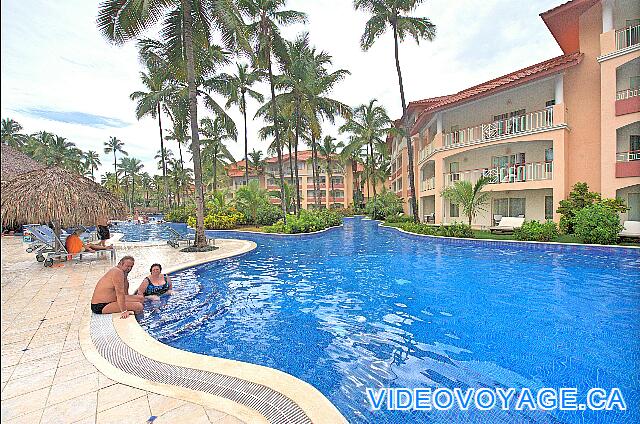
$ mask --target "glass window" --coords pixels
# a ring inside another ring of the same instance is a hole
[[[635,152],[640,151],[640,135],[630,135],[630,152]]]
[[[525,216],[525,198],[509,198],[509,216],[512,217]]]
[[[550,100],[546,101],[545,106],[546,108],[551,107],[555,105],[555,99]]]
[[[628,196],[628,202],[627,206],[629,207],[628,216],[628,220],[635,221],[640,221],[640,193],[630,193]]]
[[[459,205],[455,203],[450,203],[450,217],[459,217]]]
[[[509,199],[507,198],[498,198],[493,200],[493,215],[509,216],[508,215],[508,203]]]
[[[552,162],[553,160],[553,148],[548,148],[546,149],[545,150],[545,161],[548,162]]]
[[[549,220],[553,219],[553,196],[545,196],[545,220]]]

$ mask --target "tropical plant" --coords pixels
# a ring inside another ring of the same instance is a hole
[[[515,229],[514,236],[517,240],[546,242],[554,240],[559,236],[558,227],[556,223],[552,221],[549,221],[542,223],[536,220],[532,220],[523,223],[521,227]]]
[[[111,41],[120,44],[138,36],[165,16],[163,33],[166,39],[174,42],[172,52],[185,66],[180,69],[186,69],[186,78],[191,129],[195,182],[195,194],[197,210],[196,240],[194,244],[198,247],[205,247],[207,242],[204,232],[204,199],[198,130],[196,68],[196,61],[194,55],[194,45],[209,47],[209,35],[214,25],[222,34],[229,47],[236,45],[247,48],[240,17],[236,13],[235,5],[230,1],[224,0],[216,2],[209,8],[204,1],[193,1],[188,0],[168,1],[153,0],[142,2],[123,2],[119,0],[105,0],[100,4],[97,21],[98,29]]]
[[[577,182],[572,188],[568,198],[560,201],[557,211],[560,215],[560,228],[564,234],[574,234],[575,217],[578,212],[585,207],[597,203],[603,203],[613,211],[622,213],[628,210],[622,199],[602,199],[600,193],[590,191],[587,183],[581,182]]]
[[[22,148],[27,142],[28,136],[19,132],[23,129],[20,124],[12,119],[8,118],[3,118],[1,122],[1,143],[17,148]]]
[[[238,210],[244,213],[248,221],[252,223],[257,223],[258,214],[260,209],[269,204],[269,196],[267,190],[260,188],[259,182],[252,180],[246,185],[239,188],[235,194],[234,201]]]
[[[212,82],[213,89],[227,98],[226,108],[237,104],[243,116],[244,122],[244,139],[245,163],[248,163],[248,144],[247,121],[247,96],[259,102],[265,101],[263,95],[251,88],[256,83],[260,81],[264,78],[264,72],[256,69],[250,69],[247,64],[240,63],[236,63],[237,71],[233,75],[224,73],[218,76],[217,80]],[[245,184],[249,183],[249,170],[247,166],[245,169]]]
[[[409,134],[409,124],[402,76],[399,58],[399,43],[410,35],[418,44],[422,38],[430,41],[435,38],[436,27],[428,18],[407,16],[406,14],[414,11],[425,0],[354,0],[354,6],[356,10],[362,10],[371,14],[371,18],[367,21],[361,40],[361,47],[363,51],[369,50],[378,38],[390,27],[393,33],[394,43],[395,62],[402,106],[402,134],[407,139],[409,190],[410,204],[415,222],[418,222],[418,213],[414,175],[414,162],[412,140]]]
[[[104,142],[104,153],[106,154],[113,153],[114,159],[114,171],[115,183],[118,187],[118,172],[117,153],[119,152],[124,155],[128,157],[128,153],[123,149],[124,143],[120,140],[113,136],[106,142]]]
[[[287,0],[238,0],[238,7],[242,14],[247,17],[250,21],[247,27],[247,32],[255,47],[255,67],[268,73],[271,98],[271,115],[274,119],[274,131],[278,160],[281,198],[285,198],[285,188],[282,158],[282,142],[279,131],[277,118],[279,115],[277,111],[272,58],[274,54],[281,54],[284,50],[284,40],[280,33],[279,25],[286,25],[306,22],[306,14],[290,10],[282,10]],[[286,223],[286,205],[282,201],[283,218]]]
[[[364,104],[359,106],[354,110],[352,118],[340,127],[340,132],[345,132],[350,133],[349,141],[343,150],[345,155],[356,155],[364,149],[366,152],[365,168],[367,172],[366,180],[370,181],[367,186],[367,197],[369,197],[369,187],[372,188],[374,199],[376,196],[376,184],[374,180],[377,153],[384,156],[386,155],[386,136],[391,130],[391,121],[384,107],[380,105],[376,105],[377,99],[372,99],[368,104]]]
[[[379,219],[383,220],[389,217],[396,216],[403,212],[403,200],[394,193],[390,191],[383,191],[383,192],[367,202],[365,206],[365,213],[373,219]]]
[[[256,151],[254,148],[249,154],[249,158],[247,166],[255,170],[259,178],[262,174],[263,176],[266,168],[266,160],[262,158],[262,151]]]
[[[473,184],[469,181],[464,180],[458,181],[454,184],[446,188],[442,192],[442,197],[449,200],[452,203],[458,204],[461,208],[463,212],[468,218],[468,224],[470,227],[474,218],[482,211],[486,211],[485,207],[489,200],[490,194],[482,191],[484,187],[492,182],[492,178],[483,176]]]
[[[202,155],[204,158],[209,159],[212,167],[213,185],[213,191],[217,191],[217,174],[219,169],[224,169],[224,166],[235,161],[232,155],[224,143],[227,140],[237,140],[237,134],[235,130],[235,125],[230,129],[224,127],[224,122],[221,118],[217,117],[215,119],[207,118],[203,118],[200,122],[200,132],[205,138],[201,140],[204,147]]]
[[[100,158],[98,153],[94,151],[90,150],[84,153],[84,164],[86,168],[90,173],[92,180],[96,181],[95,180],[94,173],[98,168],[101,164]]]
[[[162,176],[164,177],[164,193],[166,198],[168,195],[168,189],[166,181],[167,172],[163,133],[162,122],[162,106],[170,97],[177,88],[170,82],[168,73],[166,68],[157,67],[153,66],[153,62],[147,62],[147,72],[140,72],[140,77],[145,87],[146,91],[137,91],[130,94],[130,100],[137,101],[136,110],[136,116],[138,120],[145,116],[149,116],[154,119],[157,117],[159,126],[161,163]]]
[[[588,205],[576,212],[573,222],[575,233],[583,243],[598,244],[615,244],[622,227],[618,213],[605,204],[601,203],[596,203]]]
[[[273,225],[262,228],[265,232],[276,233],[294,234],[299,233],[306,233],[320,231],[330,227],[337,226],[342,224],[342,217],[340,213],[336,211],[324,209],[310,211],[301,210],[299,215],[290,215],[287,223],[282,219]]]
[[[330,186],[331,206],[335,201],[335,194],[333,176],[333,166],[340,163],[338,149],[345,147],[343,142],[334,143],[335,138],[328,135],[324,137],[323,142],[318,145],[318,155],[323,166],[327,171],[327,177],[329,180]]]
[[[143,166],[140,160],[133,158],[125,157],[121,159],[119,166],[120,170],[124,175],[127,186],[130,182],[131,186],[131,191],[129,196],[128,194],[129,199],[130,213],[133,213],[134,202],[135,184],[136,178],[139,174]]]

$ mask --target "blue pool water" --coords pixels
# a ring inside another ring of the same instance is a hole
[[[169,227],[179,228],[179,230],[183,233],[187,231],[186,224],[178,224],[170,223],[156,224],[152,223],[142,224],[137,224],[134,222],[121,222],[110,227],[110,231],[113,233],[120,233],[124,234],[120,241],[129,242],[154,241],[159,241],[168,240],[174,238],[173,234],[170,232]]]
[[[345,219],[345,226],[319,234],[293,237],[232,232],[208,232],[210,236],[253,239],[259,246],[250,253],[182,271],[173,276],[176,295],[149,304],[140,324],[156,339],[171,346],[198,353],[244,361],[276,368],[313,384],[353,423],[439,422],[640,422],[640,254],[638,250],[496,243],[420,237],[377,226],[376,222],[358,219]],[[372,411],[365,393],[366,388],[398,387],[499,388],[577,387],[579,402],[584,402],[589,387],[620,388],[629,409],[625,412],[493,411]]]

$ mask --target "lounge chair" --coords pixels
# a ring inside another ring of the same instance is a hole
[[[629,238],[636,239],[640,240],[640,221],[625,221],[623,225],[623,230],[619,234],[619,238]]]
[[[35,258],[40,262],[44,262],[44,267],[51,267],[55,260],[70,260],[77,257],[81,260],[83,256],[92,255],[98,256],[102,253],[109,253],[111,261],[114,262],[116,257],[115,247],[107,250],[100,250],[93,252],[88,252],[84,251],[79,253],[71,254],[66,250],[65,243],[66,238],[70,234],[61,234],[61,237],[56,236],[52,229],[47,226],[43,226],[32,227],[30,230],[35,237],[44,242],[47,246],[45,250],[40,250]],[[42,259],[46,252],[46,258]],[[87,238],[82,240],[86,242]]]
[[[489,229],[491,233],[513,233],[514,230],[521,227],[525,220],[525,218],[511,217],[502,217],[498,225],[490,227]]]

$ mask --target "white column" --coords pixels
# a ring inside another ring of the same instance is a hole
[[[436,117],[436,121],[437,129],[436,133],[442,133],[443,131],[442,113],[438,113]]]
[[[555,104],[559,104],[563,103],[563,74],[560,74],[556,76],[555,81],[555,91],[554,96],[555,100]]]
[[[613,20],[613,12],[615,0],[602,0],[602,25],[603,27],[602,32],[605,33],[610,31],[614,29]]]

